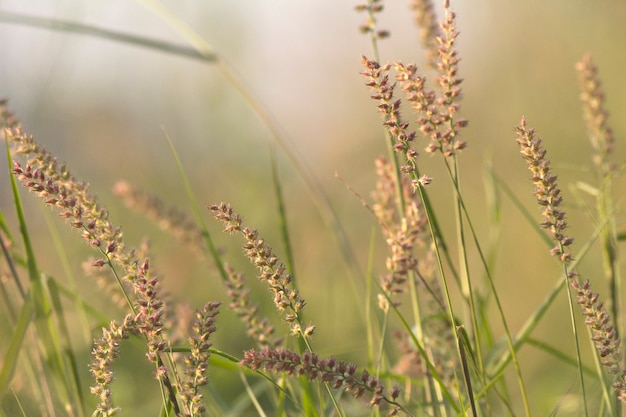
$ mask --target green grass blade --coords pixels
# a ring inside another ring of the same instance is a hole
[[[3,359],[2,369],[0,371],[0,400],[3,399],[9,390],[11,382],[16,370],[20,352],[21,352],[25,335],[29,325],[34,316],[33,300],[30,298],[26,298],[23,305],[15,328],[12,335],[8,350]]]
[[[239,374],[246,391],[250,400],[253,404],[255,409],[260,417],[267,417],[267,416],[261,405],[258,400],[256,394],[249,384],[243,372],[240,371]]]
[[[169,10],[160,2],[155,0],[136,0],[137,2],[142,4],[162,19],[167,24],[184,38],[201,56],[212,57],[212,60],[216,60],[216,57],[212,47],[194,30],[190,26]]]
[[[13,292],[9,293],[7,289],[8,279],[5,283],[3,279],[0,283],[0,296],[2,300],[2,306],[7,316],[10,325],[14,324],[17,316],[16,309],[14,302],[18,301],[14,299]],[[2,248],[2,252],[10,271],[10,274],[16,284],[17,290],[20,296],[19,301],[24,300],[26,297],[20,281],[12,254],[5,243],[4,239],[0,235],[0,247]]]
[[[31,290],[30,294],[33,297],[34,307],[37,319],[46,318],[49,314],[51,310],[50,304],[45,295],[43,287],[39,275],[36,259],[28,231],[22,203],[19,193],[18,186],[14,176],[11,171],[10,178],[16,213],[19,222],[19,226],[23,241],[27,257],[27,266]],[[13,166],[13,162],[11,156],[8,141],[5,141],[8,166]],[[45,330],[43,337],[48,333]],[[47,343],[45,347],[50,347]]]
[[[9,252],[7,245],[5,244],[5,240],[0,237],[0,245],[2,249],[2,252],[6,260],[10,270],[13,279],[20,294],[22,299],[26,298],[26,293],[19,278],[15,264],[16,262],[21,263],[21,260],[16,259],[16,255]],[[3,232],[6,227],[5,235],[11,243],[13,239],[4,220],[4,216],[0,210],[0,222]]]
[[[53,334],[48,326],[51,309],[50,303],[46,295],[41,281],[39,275],[36,259],[28,231],[22,203],[19,193],[18,187],[14,175],[10,172],[10,179],[16,212],[27,258],[26,257],[29,280],[31,286],[30,293],[35,313],[35,321],[46,352],[48,358],[54,362],[55,354]],[[5,141],[7,157],[9,166],[13,166],[8,141]],[[56,361],[57,365],[60,362]]]
[[[578,365],[577,359],[566,354],[560,350],[541,341],[535,339],[531,337],[528,337],[526,343],[539,349],[560,360],[560,361],[572,366],[572,367],[576,368]],[[587,366],[582,367],[583,372],[589,376],[597,376],[597,374],[594,370]]]
[[[285,251],[285,263],[289,271],[295,276],[295,266],[287,218],[285,205],[280,178],[279,176],[277,163],[274,146],[270,144],[270,157],[272,178],[279,217],[279,225]],[[297,288],[297,281],[294,282]]]
[[[223,260],[216,247],[206,224],[204,221],[201,209],[195,197],[189,181],[189,179],[185,172],[183,165],[175,148],[167,132],[163,128],[163,134],[175,164],[195,218],[198,225],[202,232],[203,237],[208,250],[213,259],[223,281],[228,281],[228,275],[225,269]]]
[[[71,401],[67,406],[72,408],[77,416],[84,416],[86,407],[85,400],[80,389],[82,385],[79,375],[76,355],[72,346],[70,334],[70,328],[66,322],[62,301],[61,303],[60,293],[56,285],[56,281],[52,279],[46,279],[46,282],[58,328],[60,343],[62,347],[63,357],[63,373],[65,384],[70,395]]]
[[[249,387],[234,400],[233,404],[224,415],[224,417],[237,417],[243,415],[244,411],[253,403],[253,398],[255,399],[267,392],[268,385],[263,381],[259,381],[251,386],[249,384],[246,379],[246,383]],[[282,416],[285,414],[279,411],[272,415]],[[242,381],[246,376],[242,373],[240,373]],[[253,404],[258,413],[259,412],[257,404]]]
[[[516,351],[514,339],[509,329],[509,327],[500,298],[488,265],[488,262],[479,242],[472,220],[468,212],[458,186],[458,181],[453,179],[453,184],[457,193],[459,208],[464,215],[471,233],[472,238],[478,253],[486,275],[488,284],[495,302],[497,309],[504,331],[508,347],[508,352],[515,368],[526,415],[530,417],[530,406],[527,395],[526,387],[520,365],[518,361]],[[479,356],[480,372],[479,376],[483,379],[483,383],[486,376],[486,367],[481,356]],[[473,299],[473,295],[470,305],[472,308],[472,318],[475,324],[478,319],[475,315],[478,314],[474,308]],[[452,179],[456,178],[451,174]],[[456,164],[454,167],[456,173]]]
[[[501,240],[502,218],[502,205],[499,191],[492,165],[492,161],[486,158],[483,167],[483,181],[485,185],[485,200],[487,204],[487,209],[489,225],[488,228],[489,232],[488,243],[488,248],[486,252],[486,259],[489,270],[494,270],[497,258]]]
[[[217,57],[213,54],[207,51],[203,52],[199,52],[197,48],[192,48],[169,43],[148,38],[89,25],[68,21],[60,20],[49,18],[44,18],[4,11],[0,11],[0,22],[68,33],[73,33],[85,36],[90,36],[148,49],[150,49],[174,55],[186,57],[211,63],[216,61]]]
[[[35,255],[32,245],[15,176],[10,171],[10,178],[15,207],[26,255],[26,262],[30,285],[30,296],[35,315],[34,319],[38,337],[41,341],[48,364],[53,373],[57,377],[57,381],[63,381],[63,361],[55,325],[52,319],[52,306],[39,273]],[[58,393],[62,402],[68,403],[68,387],[62,384],[58,384]],[[8,141],[5,141],[7,158],[9,166],[13,166]]]
[[[60,261],[63,267],[64,275],[67,279],[71,288],[76,292],[78,287],[75,275],[71,266],[71,262],[66,251],[66,245],[64,245],[61,237],[49,211],[44,210],[47,225]],[[84,309],[80,303],[75,305],[83,335],[85,342],[91,343],[92,339],[90,326]],[[50,278],[47,279],[48,287],[58,291],[56,279],[50,282]]]
[[[93,306],[78,295],[75,290],[71,289],[52,277],[48,280],[54,283],[55,291],[69,300],[79,308],[85,311],[88,315],[101,323],[101,326],[107,326],[110,321],[110,317],[109,316],[94,308]]]
[[[453,408],[456,413],[460,413],[460,409],[454,398],[441,378],[435,366],[431,361],[423,346],[421,345],[411,327],[398,308],[378,284],[378,287],[382,294],[387,300],[388,304],[400,321],[404,329],[407,333],[419,352],[421,357],[428,369],[432,374],[433,379],[438,383],[449,406]]]
[[[375,239],[377,232],[377,228],[373,225],[370,237],[370,241],[368,259],[368,263],[366,275],[366,290],[363,300],[365,320],[367,347],[367,355],[369,367],[372,367],[375,359],[374,354],[374,337],[373,330],[379,326],[375,326],[374,318],[375,316],[372,311],[372,305],[373,295],[372,288],[374,280],[374,268],[373,270],[375,247]]]
[[[550,237],[540,228],[539,223],[534,215],[530,213],[530,211],[526,209],[520,200],[507,184],[497,174],[493,173],[492,177],[499,188],[503,190],[506,195],[531,227],[535,230],[542,240],[547,245],[548,249],[553,247],[553,243]]]
[[[10,230],[6,222],[4,215],[4,214],[1,209],[0,212],[0,229],[5,235],[8,239],[9,241],[13,241],[14,239]]]
[[[457,326],[457,337],[458,341],[457,345],[459,348],[462,370],[469,400],[472,411],[474,416],[478,415],[476,407],[469,369],[465,352],[465,345],[469,350],[471,347],[468,342],[466,345],[465,339],[460,336],[460,333],[462,329],[462,326]]]

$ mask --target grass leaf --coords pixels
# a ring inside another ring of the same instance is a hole
[[[3,359],[2,368],[0,371],[0,399],[3,399],[10,389],[10,385],[16,370],[18,362],[18,358],[21,352],[25,336],[29,326],[34,316],[34,312],[33,299],[27,298],[23,303],[19,317],[10,340],[9,347],[7,352]]]

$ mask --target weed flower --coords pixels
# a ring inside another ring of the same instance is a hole
[[[560,209],[562,198],[560,190],[557,184],[557,177],[551,173],[549,161],[546,157],[546,151],[542,148],[540,138],[535,138],[534,129],[526,129],[526,121],[522,119],[520,125],[516,130],[518,144],[532,174],[532,181],[535,186],[535,194],[539,204],[543,209],[544,220],[540,225],[549,231],[553,239],[558,244],[550,251],[554,255],[558,255],[562,263],[567,267],[573,260],[568,248],[573,243],[573,239],[565,234],[567,223],[565,219],[565,212]],[[585,324],[591,332],[591,337],[602,363],[607,369],[609,373],[618,377],[614,387],[621,401],[626,402],[626,373],[621,367],[621,355],[619,347],[620,343],[610,317],[606,310],[597,293],[592,293],[589,281],[582,283],[578,280],[576,270],[567,269],[568,282],[577,293],[577,303],[582,307],[582,312],[585,317]]]
[[[437,38],[441,36],[440,31],[433,8],[433,3],[429,0],[413,0],[410,5],[411,9],[415,11],[415,21],[420,30],[420,38],[425,48],[426,58],[428,65],[435,66],[435,60],[438,55],[437,46]]]
[[[594,64],[590,55],[585,55],[580,63],[575,64],[578,72],[581,90],[582,90],[580,97],[583,105],[583,114],[595,153],[594,162],[604,176],[617,168],[609,162],[609,157],[612,152],[614,143],[614,136],[612,130],[607,123],[608,113],[604,106],[605,99],[604,94],[601,89],[601,84],[597,75],[598,69]]]
[[[89,367],[91,373],[96,383],[91,389],[91,393],[100,400],[93,415],[108,416],[114,416],[121,410],[113,405],[110,387],[114,379],[112,367],[114,361],[119,355],[119,344],[121,340],[128,338],[128,330],[130,316],[128,316],[126,321],[121,325],[114,321],[110,323],[108,328],[102,328],[102,337],[98,338],[94,341],[94,346],[92,352],[93,361]]]
[[[127,300],[125,297],[125,291],[122,291],[118,283],[111,281],[110,277],[103,271],[104,265],[104,260],[101,258],[90,257],[82,263],[82,269],[86,277],[92,278],[96,283],[98,287],[108,300],[110,300],[110,303],[120,309],[125,309],[128,305]],[[126,282],[122,282],[125,288],[129,286]]]
[[[442,92],[440,96],[425,87],[426,78],[418,74],[416,64],[395,63],[396,79],[400,83],[408,101],[417,113],[419,130],[431,140],[425,151],[432,153],[439,151],[447,158],[466,147],[467,143],[458,139],[460,129],[468,125],[468,121],[457,117],[461,92],[460,84],[464,81],[458,77],[458,58],[455,43],[459,33],[456,29],[455,14],[450,10],[448,0],[444,4],[445,19],[439,24],[439,30],[435,36],[432,28],[429,32],[436,43],[437,56],[436,67],[439,73],[438,82]],[[374,94],[370,97],[379,102],[379,111],[383,116],[383,124],[396,143],[394,149],[403,154],[408,164],[400,168],[402,172],[411,173],[415,172],[415,160],[418,155],[417,151],[409,145],[415,139],[415,132],[407,132],[409,124],[400,119],[400,100],[393,100],[396,83],[390,83],[389,78],[390,63],[382,66],[377,62],[363,56],[361,60],[365,69],[362,73],[367,79],[366,85],[374,89]],[[427,10],[429,6],[425,3],[416,5],[417,9]]]
[[[455,43],[459,33],[456,29],[455,13],[450,10],[449,0],[444,0],[444,19],[440,24],[440,35],[435,37],[438,44],[438,57],[436,66],[439,73],[438,83],[442,90],[442,97],[437,99],[436,104],[439,108],[438,114],[444,128],[439,135],[431,135],[431,142],[427,148],[427,152],[441,151],[444,156],[449,157],[466,147],[466,142],[458,140],[459,130],[468,124],[468,120],[455,118],[459,108],[458,100],[461,94],[460,84],[464,81],[457,76],[459,59],[455,47]]]
[[[210,348],[212,345],[209,340],[212,333],[216,331],[215,325],[216,318],[220,304],[219,302],[206,303],[201,311],[196,311],[195,321],[192,326],[192,335],[189,340],[191,350],[190,355],[186,356],[184,361],[186,366],[185,372],[186,378],[182,383],[180,394],[181,398],[186,406],[190,416],[195,416],[201,414],[205,411],[205,406],[202,400],[203,395],[199,392],[199,388],[208,384],[207,371],[210,354]]]
[[[612,386],[618,394],[619,401],[626,402],[626,371],[621,367],[622,356],[620,346],[620,342],[610,316],[606,310],[603,303],[599,301],[599,294],[591,292],[591,287],[588,280],[583,283],[573,280],[571,285],[577,292],[577,302],[582,308],[586,326],[588,327],[591,333],[591,337],[602,364],[610,374],[616,376],[616,380]]]
[[[416,135],[414,131],[408,131],[409,123],[402,120],[400,112],[401,100],[394,100],[394,90],[397,83],[389,81],[389,75],[390,63],[382,66],[377,62],[373,60],[369,60],[363,55],[361,61],[365,69],[361,74],[367,78],[366,85],[370,87],[373,91],[371,98],[378,102],[378,109],[383,118],[383,124],[391,136],[394,142],[394,150],[402,155],[407,164],[399,169],[404,173],[409,174],[415,172],[415,162],[419,153],[411,146],[414,140]]]
[[[258,278],[268,285],[274,296],[274,303],[281,312],[290,311],[285,314],[285,319],[291,326],[292,334],[308,336],[313,334],[315,327],[311,325],[302,328],[302,311],[306,303],[300,296],[298,290],[292,287],[293,277],[287,272],[284,264],[280,263],[278,258],[274,253],[272,249],[263,239],[258,237],[258,231],[247,227],[242,227],[242,217],[235,213],[230,205],[222,203],[218,205],[212,205],[208,207],[213,213],[214,217],[225,225],[225,231],[231,233],[239,233],[245,238],[244,251],[249,260],[259,271]]]
[[[375,15],[381,12],[384,8],[381,0],[371,0],[366,3],[362,3],[358,4],[355,8],[358,12],[367,12],[368,16],[363,24],[359,28],[360,32],[366,34],[370,34],[373,38],[378,39],[383,39],[389,37],[390,33],[386,30],[377,30],[376,25],[376,20]]]
[[[170,233],[182,243],[189,247],[197,254],[203,254],[202,234],[195,221],[189,217],[186,213],[168,206],[159,198],[136,188],[126,181],[118,181],[113,188],[114,194],[123,199],[124,203],[129,207],[145,215],[155,222],[161,229]]]
[[[9,128],[13,128],[17,126],[18,122],[14,115],[8,110],[7,105],[7,99],[0,99],[0,129]]]
[[[19,181],[45,201],[45,205],[61,210],[61,217],[66,218],[72,227],[81,231],[82,237],[93,247],[98,249],[102,257],[93,261],[96,266],[109,265],[122,289],[124,284],[119,279],[114,264],[119,265],[125,272],[124,280],[134,289],[135,301],[125,296],[132,313],[125,321],[124,329],[129,332],[141,334],[146,337],[148,350],[146,357],[160,368],[162,364],[159,354],[165,350],[166,344],[162,335],[163,330],[164,304],[157,291],[158,279],[150,270],[148,257],[138,257],[144,252],[127,249],[122,239],[122,232],[109,221],[109,213],[89,192],[87,184],[76,180],[70,173],[65,164],[59,164],[55,158],[29,136],[23,133],[22,128],[18,124],[17,128],[5,129],[5,138],[15,147],[15,153],[29,157],[25,167],[15,160],[13,171]],[[100,369],[102,361],[97,350],[94,350],[94,369]],[[109,343],[112,336],[104,334],[105,341],[98,344]],[[167,375],[159,374],[164,384],[168,385]]]
[[[393,405],[397,405],[395,401],[400,393],[399,387],[393,387],[389,393],[380,382],[366,370],[358,372],[356,365],[344,362],[338,361],[333,357],[326,359],[319,358],[317,354],[309,352],[305,352],[301,355],[289,350],[266,348],[262,350],[250,350],[245,353],[241,365],[257,370],[276,373],[284,373],[295,376],[303,376],[312,381],[318,380],[327,384],[333,388],[351,392],[355,398],[360,398],[367,392],[370,397],[369,406],[376,406],[383,402]],[[394,409],[391,413],[396,414],[399,409]]]
[[[585,317],[585,323],[591,330],[593,340],[600,356],[604,360],[603,364],[608,368],[609,373],[616,374],[620,373],[619,364],[620,360],[619,347],[620,343],[614,328],[610,323],[610,318],[602,302],[599,302],[599,294],[591,292],[589,280],[581,284],[575,281],[571,285],[577,292],[578,302],[583,308],[583,313]]]
[[[281,344],[281,339],[274,337],[275,330],[266,317],[259,317],[258,307],[252,304],[250,298],[249,290],[244,288],[244,279],[242,274],[236,273],[231,266],[226,264],[225,268],[228,278],[225,282],[227,289],[227,295],[230,300],[229,307],[233,310],[246,326],[248,336],[255,340],[259,346],[277,346]]]
[[[520,148],[520,151],[527,163],[528,167],[532,174],[532,181],[535,187],[534,192],[539,204],[543,210],[542,214],[545,220],[540,225],[548,230],[553,239],[558,244],[550,251],[554,255],[558,255],[564,264],[569,264],[573,258],[567,249],[573,242],[573,238],[567,236],[565,232],[567,225],[565,212],[560,209],[562,198],[557,182],[557,177],[551,173],[550,162],[546,157],[546,151],[541,147],[542,142],[540,138],[535,138],[534,128],[527,129],[525,118],[516,129],[517,136],[516,140]]]
[[[373,210],[381,227],[391,254],[386,261],[386,266],[389,273],[382,277],[381,287],[388,297],[396,296],[403,292],[407,280],[411,272],[417,272],[417,259],[413,253],[416,243],[423,243],[423,233],[426,227],[426,219],[420,204],[412,192],[408,181],[402,177],[402,188],[404,207],[404,213],[398,213],[395,195],[396,191],[392,165],[386,159],[381,157],[376,160],[377,173],[379,177],[376,186],[376,190],[371,194],[374,201]],[[394,305],[399,305],[398,301],[393,301]]]
[[[112,226],[108,219],[108,212],[96,202],[95,198],[89,194],[87,184],[76,180],[69,172],[64,164],[59,164],[54,157],[33,140],[32,136],[24,135],[21,126],[11,129],[4,130],[7,140],[15,146],[15,154],[25,155],[29,158],[25,167],[15,160],[13,172],[22,183],[33,192],[43,199],[46,205],[61,210],[61,216],[67,219],[72,227],[82,231],[82,237],[88,241],[89,245],[99,249],[106,258],[110,258],[124,265],[128,263],[128,255],[121,238],[121,230]]]

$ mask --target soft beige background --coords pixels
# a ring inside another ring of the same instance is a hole
[[[123,226],[130,244],[149,236],[169,291],[195,305],[224,296],[208,261],[198,264],[193,257],[136,214],[130,213],[109,192],[114,181],[125,178],[183,208],[187,203],[162,134],[165,128],[177,147],[201,204],[229,201],[283,253],[276,229],[275,205],[270,181],[268,132],[226,79],[209,64],[95,38],[9,24],[4,17],[0,22],[2,45],[0,92],[31,134],[62,160],[67,161],[75,175],[87,181],[112,212],[114,221]],[[569,189],[576,180],[592,181],[589,153],[578,98],[578,87],[574,65],[586,53],[592,53],[600,71],[617,140],[616,151],[618,161],[624,150],[626,91],[623,75],[626,64],[626,3],[622,1],[523,1],[480,0],[451,2],[458,14],[460,74],[465,80],[462,113],[471,123],[464,135],[470,146],[460,160],[469,207],[484,242],[488,235],[482,176],[483,161],[489,159],[530,210],[535,210],[524,162],[518,156],[513,130],[523,114],[543,137],[569,203],[568,211],[579,246],[593,230]],[[360,75],[360,54],[372,55],[369,39],[356,30],[366,16],[354,12],[355,2],[331,0],[220,1],[172,1],[165,3],[215,48],[280,124],[294,151],[309,165],[337,209],[361,262],[359,269],[365,271],[372,218],[333,176],[337,171],[366,198],[373,185],[373,157],[385,152],[378,114]],[[318,325],[319,352],[364,355],[364,342],[359,321],[364,302],[355,295],[331,232],[325,229],[304,184],[283,154],[279,153],[301,285],[312,321]],[[517,330],[559,277],[559,270],[538,238],[509,202],[504,203],[503,238],[495,274],[512,328]],[[74,21],[182,44],[186,42],[140,2],[108,1],[0,1],[0,13],[13,12]],[[520,356],[529,378],[533,405],[544,416],[574,383],[575,372],[526,347]],[[391,38],[379,43],[383,61],[423,62],[422,51],[407,2],[387,2],[378,26],[391,31]],[[62,277],[39,203],[25,193],[32,230],[42,229],[35,245],[48,256],[40,260],[42,267]],[[452,219],[449,185],[439,159],[422,156],[423,171],[434,177],[432,190],[445,225]],[[569,337],[564,295],[536,336],[558,346]],[[231,262],[242,265],[237,242],[221,234],[207,214],[207,220]],[[89,254],[77,235],[60,226],[71,258],[81,260]],[[0,176],[0,208],[14,225],[7,176]],[[595,252],[580,266],[583,274],[600,278],[599,258]],[[247,347],[236,332],[218,335],[226,342]],[[98,298],[92,283],[83,283],[88,296]],[[380,273],[384,252],[378,252],[376,275]],[[546,372],[546,364],[565,373]],[[0,157],[0,167],[6,173],[6,160]]]

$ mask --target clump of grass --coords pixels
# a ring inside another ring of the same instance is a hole
[[[381,132],[386,138],[387,154],[375,160],[377,178],[370,203],[362,199],[387,247],[378,278],[373,272],[362,282],[368,290],[364,298],[368,364],[338,358],[341,353],[322,355],[336,346],[321,348],[314,337],[324,323],[310,324],[318,306],[306,302],[290,251],[290,236],[280,177],[272,157],[274,187],[286,256],[282,261],[278,251],[226,203],[208,204],[202,213],[191,195],[190,204],[195,218],[126,182],[118,182],[113,190],[129,207],[142,212],[186,247],[209,256],[217,267],[209,275],[224,284],[226,304],[216,300],[205,301],[190,321],[176,305],[185,303],[167,295],[147,244],[133,249],[89,188],[30,135],[0,101],[0,122],[11,167],[12,190],[23,249],[16,242],[2,212],[0,237],[4,256],[2,290],[5,323],[10,333],[1,356],[0,395],[2,416],[20,408],[22,414],[85,416],[111,416],[123,413],[116,399],[116,375],[126,348],[141,346],[156,382],[153,402],[163,416],[224,415],[232,411],[281,416],[424,415],[531,415],[534,399],[529,395],[518,351],[532,342],[530,335],[561,288],[566,288],[575,358],[568,357],[568,348],[544,350],[576,367],[584,415],[620,416],[626,399],[626,371],[621,343],[623,329],[616,207],[612,199],[612,182],[621,169],[613,160],[614,141],[596,68],[588,55],[578,64],[582,93],[583,113],[595,154],[593,160],[600,187],[586,186],[598,200],[594,221],[601,243],[608,297],[592,291],[590,280],[580,279],[563,203],[564,197],[542,141],[523,119],[515,130],[515,140],[528,167],[543,220],[534,224],[553,245],[549,252],[558,259],[563,273],[556,288],[519,329],[512,328],[499,299],[498,284],[484,255],[465,197],[458,161],[469,145],[462,135],[469,122],[460,116],[462,94],[456,16],[447,0],[438,24],[431,1],[412,1],[427,57],[426,71],[409,62],[380,63],[378,42],[392,34],[378,27],[377,17],[383,12],[383,1],[373,0],[356,7],[368,15],[361,31],[371,37],[373,59],[362,56],[363,76],[382,119]],[[73,227],[96,255],[88,261],[89,274],[109,281],[101,295],[117,308],[102,313],[76,289],[40,270],[18,187],[18,182]],[[243,279],[244,265],[226,263],[203,219],[211,214],[227,233],[243,238],[243,253],[268,291],[258,292]],[[436,181],[423,171],[418,149],[438,158],[445,168],[455,214],[456,235],[448,236],[437,221],[443,210],[428,197],[432,186],[445,187],[446,181]],[[225,304],[242,321],[250,346],[244,349],[220,345],[215,335],[237,330],[217,320]],[[92,340],[90,364],[83,360],[70,334],[75,323],[69,318],[68,307],[85,317]],[[343,237],[331,208],[310,177],[308,183],[334,232]],[[242,383],[228,388],[243,394],[224,398],[213,375],[238,376]],[[581,314],[596,365],[595,373],[587,368],[580,345],[583,340],[579,324]],[[279,313],[277,321],[261,312],[266,297]],[[481,258],[477,270],[469,266],[470,249]],[[589,382],[601,386],[602,398],[592,398]],[[506,375],[514,375],[520,393],[514,394]],[[265,112],[260,112],[273,136],[278,134]],[[84,380],[79,369],[89,368],[91,383]],[[415,115],[403,116],[403,101]],[[244,95],[254,109],[260,109],[248,93]],[[191,189],[179,164],[183,186]],[[452,259],[451,244],[456,244],[457,262]],[[349,260],[350,249],[344,242],[343,252]],[[219,62],[219,54],[211,54],[211,62]],[[305,178],[309,174],[292,159]]]

